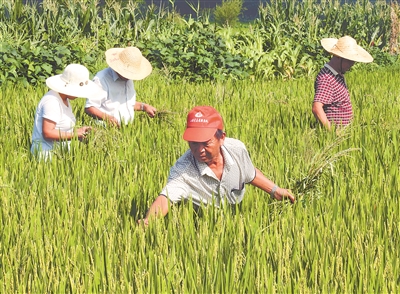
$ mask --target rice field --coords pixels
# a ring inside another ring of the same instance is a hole
[[[330,132],[317,127],[311,111],[314,79],[310,78],[287,81],[233,81],[195,84],[171,82],[155,72],[147,79],[135,83],[139,101],[144,101],[158,108],[161,114],[152,120],[139,112],[133,124],[119,130],[96,128],[86,143],[74,142],[70,153],[57,155],[52,162],[38,162],[28,153],[36,104],[48,89],[41,87],[3,86],[0,93],[0,130],[0,273],[0,293],[99,293],[294,293],[397,293],[400,289],[399,251],[400,233],[400,172],[399,135],[400,89],[398,85],[398,68],[352,71],[345,75],[352,97],[355,119],[351,127]],[[174,207],[165,219],[159,219],[144,229],[136,223],[161,190],[167,179],[169,168],[188,147],[182,137],[187,111],[196,105],[211,105],[220,111],[225,121],[227,135],[241,140],[246,144],[255,165],[280,186],[298,191],[298,201],[294,204],[272,201],[267,194],[249,185],[242,205],[233,211],[227,207],[222,209],[204,208],[202,216],[196,216],[189,203]],[[78,99],[72,102],[79,125],[94,124],[83,112],[84,99]],[[295,183],[302,179],[311,179],[309,190],[299,188]]]

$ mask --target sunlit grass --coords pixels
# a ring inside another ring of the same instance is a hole
[[[399,197],[400,192],[398,139],[400,104],[400,90],[397,84],[397,69],[380,71],[349,72],[346,76],[354,107],[355,120],[341,141],[339,134],[315,126],[311,108],[314,81],[309,79],[267,82],[234,81],[201,84],[173,83],[156,74],[135,84],[139,100],[153,105],[161,111],[154,120],[139,112],[133,124],[120,130],[99,128],[90,134],[87,144],[75,142],[70,153],[62,154],[50,163],[37,162],[30,156],[29,145],[35,107],[47,88],[26,88],[11,85],[1,89],[0,127],[3,131],[0,142],[0,291],[5,293],[26,292],[35,293],[52,292],[165,293],[301,292],[308,293],[399,292]],[[244,141],[255,165],[280,186],[292,188],[296,182],[308,175],[309,169],[318,154],[335,156],[347,150],[356,150],[331,162],[329,158],[317,157],[329,162],[327,169],[313,184],[300,202],[293,204],[272,201],[267,194],[249,185],[243,203],[236,210],[205,208],[199,218],[193,214],[190,204],[174,207],[166,218],[153,223],[146,229],[136,225],[136,219],[141,217],[165,184],[170,167],[188,147],[182,138],[187,112],[193,105],[213,105],[224,117],[227,135]],[[84,99],[72,101],[78,124],[95,124],[83,113]]]

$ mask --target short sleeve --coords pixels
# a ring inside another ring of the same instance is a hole
[[[253,164],[248,151],[243,143],[241,141],[242,147],[242,153],[241,157],[242,159],[241,161],[243,165],[242,165],[244,169],[244,181],[245,183],[249,183],[253,181],[256,175],[256,169]]]
[[[58,100],[51,97],[51,99],[47,99],[43,104],[42,111],[42,117],[46,119],[50,120],[58,124],[62,116],[62,109],[59,101]]]
[[[177,203],[188,198],[189,194],[188,190],[186,186],[183,182],[176,179],[169,181],[168,182],[166,186],[165,186],[160,194],[165,196],[173,203]]]
[[[237,173],[239,173],[241,178],[242,183],[249,183],[254,179],[255,175],[255,168],[253,164],[248,151],[244,143],[237,139],[230,138],[226,138],[225,140],[223,152],[229,153],[232,159],[238,167]],[[229,164],[229,157],[226,157],[227,162],[225,163]]]
[[[314,102],[319,102],[323,104],[331,104],[332,102],[332,93],[333,88],[331,83],[330,78],[328,75],[324,74],[325,75],[318,76],[318,77],[315,82],[315,89]]]
[[[95,76],[93,80],[94,83],[103,89],[103,91],[101,91],[102,95],[101,97],[94,97],[86,100],[85,108],[93,107],[98,108],[100,108],[103,102],[106,101],[107,98],[108,88],[106,84],[101,82],[99,78]]]
[[[159,194],[165,195],[172,203],[176,203],[188,198],[189,193],[190,190],[188,186],[183,179],[183,178],[180,174],[179,169],[180,171],[179,162],[177,162],[172,168],[171,166],[170,172],[166,186],[163,188],[161,193]]]

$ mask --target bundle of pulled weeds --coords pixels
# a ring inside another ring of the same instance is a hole
[[[359,148],[350,148],[342,150],[338,150],[342,142],[343,142],[350,137],[346,133],[348,132],[342,132],[337,135],[334,141],[326,146],[315,154],[309,164],[307,169],[306,176],[300,179],[296,180],[294,186],[290,189],[298,199],[305,198],[303,197],[307,195],[312,193],[317,188],[317,184],[320,178],[324,175],[330,171],[333,175],[333,169],[334,163],[343,157],[348,157],[352,152],[362,150]]]

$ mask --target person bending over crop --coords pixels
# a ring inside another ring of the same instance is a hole
[[[189,111],[187,118],[187,126],[182,138],[189,142],[189,150],[181,157],[177,161],[171,169],[166,185],[150,207],[144,219],[138,221],[147,225],[149,220],[155,216],[165,216],[168,212],[170,202],[175,203],[185,200],[191,200],[195,206],[214,203],[218,207],[226,203],[231,204],[236,204],[241,202],[244,196],[245,184],[249,183],[270,194],[270,196],[278,200],[288,197],[293,204],[295,197],[287,190],[279,187],[270,180],[265,177],[261,171],[254,167],[244,144],[239,140],[227,137],[224,131],[223,120],[220,114],[213,108],[209,106],[198,106]]]
[[[41,99],[36,109],[32,135],[31,152],[40,159],[51,159],[52,151],[56,146],[65,146],[68,150],[72,138],[77,137],[82,140],[92,127],[85,126],[74,130],[76,120],[69,101],[79,97],[86,98],[100,95],[102,91],[96,84],[89,80],[89,72],[85,66],[78,64],[70,64],[64,70],[62,74],[53,76],[46,79],[46,85],[51,89]]]
[[[349,36],[345,36],[338,39],[332,38],[325,38],[320,41],[325,50],[333,55],[330,61],[326,63],[317,75],[314,87],[315,93],[313,102],[312,111],[316,119],[324,126],[329,129],[332,123],[336,125],[348,125],[351,121],[353,117],[353,112],[349,92],[344,77],[344,73],[348,71],[356,62],[361,62],[368,63],[373,61],[372,56],[365,50],[357,44],[356,40]]]
[[[106,51],[106,61],[109,66],[96,74],[93,81],[104,89],[104,94],[96,99],[87,99],[85,107],[85,112],[89,115],[101,121],[105,121],[119,127],[122,123],[127,124],[133,121],[134,117],[134,111],[145,111],[150,117],[154,117],[157,109],[148,104],[136,101],[136,92],[134,86],[133,80],[141,80],[148,76],[152,71],[152,67],[149,61],[143,56],[138,48],[134,47],[128,47],[126,48],[113,48]]]

